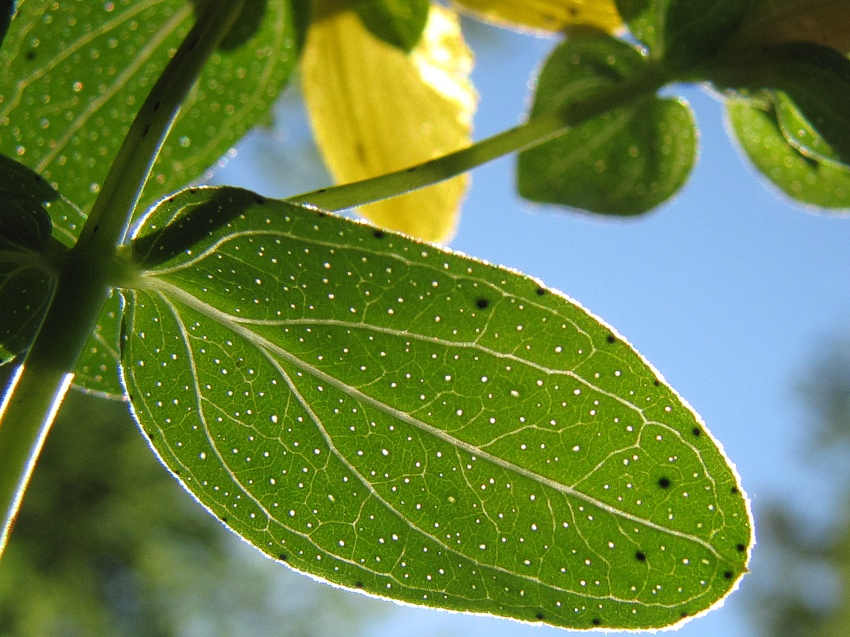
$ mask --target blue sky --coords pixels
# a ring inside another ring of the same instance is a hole
[[[523,203],[513,192],[513,158],[506,158],[476,170],[453,248],[482,259],[521,270],[566,293],[612,325],[642,352],[705,420],[737,466],[755,506],[777,499],[818,507],[817,515],[829,514],[828,491],[803,465],[798,452],[805,439],[805,418],[793,389],[833,337],[850,337],[850,218],[809,211],[788,203],[763,184],[725,134],[721,104],[705,92],[690,86],[675,91],[692,102],[700,128],[700,160],[686,188],[670,203],[644,217],[631,220],[613,220]],[[527,104],[529,79],[555,41],[477,27],[471,33],[477,59],[474,80],[481,96],[475,136],[480,139],[518,123]],[[275,147],[267,136],[251,136],[215,181],[246,186],[275,197],[309,190],[318,185],[313,162],[303,169],[303,130],[289,110],[276,135],[285,145]],[[546,637],[564,632],[505,621],[392,606],[366,633],[372,637],[411,637],[462,634],[466,637]],[[751,634],[735,595],[725,607],[688,624],[677,633],[685,637],[717,635],[736,637]],[[758,569],[758,548],[751,568]]]

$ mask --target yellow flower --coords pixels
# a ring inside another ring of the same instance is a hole
[[[409,54],[379,39],[364,26],[349,0],[313,0],[313,13],[302,60],[302,87],[316,141],[333,176],[340,184],[358,181],[415,165],[470,145],[472,124],[477,98],[469,78],[473,57],[462,37],[458,17],[452,10],[433,3],[420,41]],[[469,176],[459,176],[424,189],[361,207],[360,212],[373,223],[432,242],[447,242],[455,231],[460,204],[468,184]],[[484,19],[531,29],[560,31],[570,25],[582,23],[612,30],[621,25],[612,0],[457,0],[460,5]]]

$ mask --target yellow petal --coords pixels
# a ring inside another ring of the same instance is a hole
[[[622,27],[622,21],[616,9],[614,0],[454,0],[455,3],[469,10],[475,15],[485,20],[505,26],[524,27],[535,30],[552,31],[563,31],[573,26],[584,25],[596,27],[609,32],[615,31]]]
[[[302,61],[302,84],[314,134],[329,169],[339,182],[347,183],[406,168],[469,145],[476,94],[468,79],[473,59],[462,38],[456,14],[434,5],[421,41],[409,55],[369,34],[345,0],[315,0],[313,16]],[[447,241],[453,233],[468,178],[461,176],[424,189],[363,207],[360,212],[375,224],[433,242]]]

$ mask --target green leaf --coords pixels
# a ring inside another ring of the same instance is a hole
[[[120,352],[118,347],[122,313],[120,296],[113,292],[104,306],[95,329],[89,338],[76,365],[73,383],[77,389],[111,399],[123,399],[125,393],[119,377]]]
[[[651,96],[587,121],[553,140],[519,153],[517,174],[518,188],[521,195],[535,202],[558,204],[605,214],[628,215],[640,214],[657,206],[673,195],[685,182],[695,162],[697,142],[694,120],[688,106],[678,100]],[[638,72],[643,68],[644,58],[631,46],[607,36],[570,38],[555,50],[541,71],[531,117],[552,112],[571,102],[609,87]]]
[[[0,328],[0,365],[5,364],[29,347],[42,320],[55,286],[55,272],[47,253],[50,247],[51,225],[50,217],[43,204],[59,197],[36,173],[0,154],[0,314],[3,318]]]
[[[735,31],[752,7],[754,0],[703,0],[699,2],[692,0],[616,0],[617,7],[635,37],[646,45],[654,58],[663,60],[669,68],[688,69],[716,53],[727,38]]]
[[[692,0],[665,0],[666,7],[663,19],[663,59],[666,66],[688,70],[694,66],[715,55],[729,36],[736,30],[745,16],[752,8],[754,0],[701,0],[697,3]]]
[[[419,41],[427,22],[430,5],[430,0],[352,0],[353,7],[366,28],[374,35],[385,42],[406,52],[410,52]]]
[[[698,417],[620,335],[562,295],[517,273],[331,215],[229,188],[188,190],[164,202],[146,219],[132,248],[142,271],[136,289],[128,289],[122,341],[123,374],[135,415],[163,461],[212,513],[263,552],[295,569],[350,589],[407,602],[577,628],[647,628],[673,625],[718,603],[744,574],[752,538],[748,506],[733,469]]]
[[[185,0],[164,0],[160,2],[53,2],[49,0],[24,0],[20,4],[0,56],[0,152],[20,158],[84,211],[89,209],[136,112],[171,54],[193,23],[193,4]],[[187,100],[154,168],[140,204],[140,210],[195,178],[220,158],[250,127],[266,116],[296,63],[295,36],[290,18],[289,0],[270,0],[258,4],[264,8],[262,24],[243,46],[217,51]],[[52,215],[54,225],[75,237],[79,229]]]
[[[779,124],[787,140],[803,154],[816,160],[835,162],[850,167],[850,89],[850,60],[828,47],[804,43],[790,43],[767,48],[759,52],[758,57],[746,72],[748,76],[741,87],[748,89],[771,89],[774,93],[775,109]]]
[[[830,161],[823,161],[811,154],[805,155],[787,141],[780,127],[775,110],[770,106],[762,109],[745,99],[728,100],[727,109],[730,125],[743,149],[756,168],[792,199],[826,208],[850,209],[850,170]]]
[[[660,23],[659,15],[664,6],[664,0],[614,0],[618,11],[629,28],[632,35],[641,42],[654,54],[659,48],[661,34],[658,27]]]

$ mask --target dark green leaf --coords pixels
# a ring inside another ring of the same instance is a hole
[[[430,6],[430,0],[352,0],[353,6],[362,22],[371,33],[385,42],[406,52],[411,51],[419,41],[426,25]]]
[[[53,233],[56,239],[68,247],[73,246],[73,241],[84,220],[82,213],[65,199],[38,174],[26,166],[0,153],[0,189],[28,198],[48,212],[50,221],[53,225]]]
[[[0,250],[7,251],[25,251],[40,252],[45,248],[51,233],[51,221],[48,213],[39,203],[30,196],[17,194],[4,189],[0,189]]]
[[[193,22],[193,5],[187,0],[165,0],[155,3],[122,1],[105,3],[29,0],[22,2],[0,55],[0,151],[16,157],[38,172],[81,209],[88,210],[134,116],[162,68]],[[249,128],[267,115],[296,62],[295,37],[290,17],[289,0],[267,0],[263,5],[263,22],[244,45],[217,52],[187,100],[154,168],[140,204],[140,209],[201,175],[203,171],[221,157]],[[233,44],[241,41],[253,27],[247,19],[235,33]],[[75,236],[78,230],[50,213],[55,226]]]
[[[734,32],[751,8],[753,0],[639,0],[616,0],[617,7],[635,37],[645,44],[654,58],[661,59],[671,68],[688,68],[715,54],[726,39]]]
[[[521,195],[535,202],[558,204],[605,214],[629,215],[640,214],[655,207],[673,195],[685,182],[696,158],[696,133],[690,109],[679,100],[648,97],[590,120],[555,139],[521,153],[518,159],[518,188]],[[640,53],[628,45],[607,36],[571,38],[558,47],[546,63],[540,75],[531,116],[552,112],[575,100],[613,85],[642,69],[644,60]]]
[[[632,34],[649,49],[650,53],[655,54],[659,48],[660,34],[659,26],[662,13],[665,7],[664,0],[616,0],[617,9]]]
[[[29,347],[42,320],[55,285],[55,271],[47,252],[50,246],[51,219],[43,203],[58,199],[58,194],[47,186],[35,173],[6,157],[0,155],[0,314],[3,318],[0,324],[0,365],[5,364]]]
[[[734,471],[697,416],[620,335],[565,297],[527,277],[351,221],[233,189],[197,189],[167,200],[145,220],[133,249],[142,270],[137,288],[124,290],[127,301],[122,340],[123,374],[136,417],[164,462],[215,516],[273,558],[341,586],[407,602],[579,628],[647,628],[671,625],[713,606],[744,574],[752,539],[749,514]],[[186,231],[197,243],[177,252]]]
[[[16,0],[0,0],[0,44],[1,46],[6,35],[13,13],[14,15]]]
[[[754,0],[664,0],[667,6],[663,18],[663,60],[668,67],[688,69],[715,55],[726,40],[737,28],[746,14],[751,10]]]
[[[788,142],[779,126],[775,110],[760,108],[745,100],[730,100],[727,106],[730,124],[743,149],[758,170],[790,197],[799,201],[827,208],[850,209],[850,170],[832,162],[820,160],[813,156],[806,156]]]

